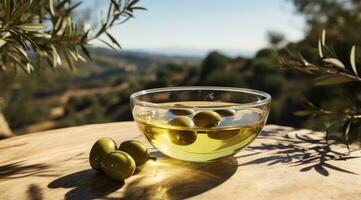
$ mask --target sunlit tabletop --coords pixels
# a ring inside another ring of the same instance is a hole
[[[267,125],[257,139],[248,147],[235,156],[214,162],[198,164],[179,161],[165,157],[149,145],[141,134],[133,122],[114,123],[90,125],[61,129],[29,134],[0,141],[0,199],[28,199],[32,200],[49,199],[158,199],[249,199],[344,199],[361,199],[361,151],[355,146],[351,146],[350,150],[340,145],[327,145],[323,138],[321,133],[273,125]],[[148,144],[152,154],[157,157],[157,161],[150,161],[132,177],[123,182],[117,182],[109,179],[91,169],[88,163],[88,153],[93,143],[99,138],[105,136],[114,138],[119,141],[130,139],[136,139]]]

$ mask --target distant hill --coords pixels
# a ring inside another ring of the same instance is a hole
[[[114,56],[121,59],[121,58],[130,59],[137,59],[154,61],[161,62],[173,62],[191,64],[196,64],[202,61],[205,55],[204,56],[200,56],[194,55],[196,56],[178,54],[166,53],[164,52],[166,51],[159,52],[155,50],[156,51],[138,50],[121,50],[117,51],[107,48],[98,47],[96,48],[91,48],[90,51],[92,54],[99,55],[110,56]]]
[[[175,56],[179,57],[182,56],[186,57],[203,58],[207,56],[210,52],[215,50],[220,52],[228,56],[233,57],[241,56],[244,57],[252,57],[255,55],[255,51],[251,51],[235,49],[228,48],[214,49],[206,49],[196,48],[176,47],[166,47],[162,48],[157,48],[139,49],[135,51],[146,52],[155,53],[157,54],[169,56]]]

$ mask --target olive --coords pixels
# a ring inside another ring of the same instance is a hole
[[[197,138],[197,133],[196,135],[195,131],[187,130],[168,130],[168,137],[171,142],[178,145],[184,146],[189,145],[195,142]]]
[[[168,137],[171,142],[175,144],[185,146],[185,145],[189,145],[195,142],[197,137],[195,131],[189,130],[181,130],[169,129],[167,133],[168,133]],[[179,116],[174,118],[168,123],[171,125],[181,127],[189,128],[194,126],[194,124],[190,117],[183,116]]]
[[[193,113],[193,111],[189,109],[171,109],[168,111],[174,115],[181,115],[179,116],[185,115],[189,115]]]
[[[234,129],[236,130],[222,130],[208,131],[207,133],[208,137],[213,139],[220,140],[226,140],[232,138],[240,133],[240,130],[238,129]]]
[[[189,115],[193,113],[193,110],[189,109],[183,109],[177,108],[179,109],[170,109],[169,112],[174,115],[178,115],[182,116],[185,115]],[[180,104],[174,104],[173,107],[183,107],[186,105]]]
[[[218,113],[211,111],[201,111],[194,115],[193,118],[195,125],[202,128],[208,128],[212,127],[217,126],[219,122],[220,122],[222,118]]]
[[[102,138],[96,141],[96,143],[92,146],[89,157],[89,162],[92,168],[96,170],[101,170],[101,161],[103,157],[107,154],[116,150],[117,146],[116,142],[113,139],[105,137],[106,138]]]
[[[136,167],[136,164],[134,160],[128,153],[121,151],[116,150],[116,151],[110,153],[104,156],[101,162],[101,166],[105,174],[109,177],[116,180],[124,180],[133,175],[134,172]]]
[[[220,110],[216,110],[215,112],[219,114],[219,115],[223,117],[232,116],[235,114],[235,110],[231,109],[224,109]]]
[[[194,124],[191,118],[184,116],[178,116],[169,121],[169,124],[174,126],[185,127],[190,127],[194,126]]]
[[[147,162],[149,158],[149,154],[148,150],[146,146],[140,142],[135,140],[128,140],[130,141],[126,141],[120,144],[119,149],[121,151],[123,151],[129,154],[134,160],[136,164],[136,168],[137,167],[144,165]]]

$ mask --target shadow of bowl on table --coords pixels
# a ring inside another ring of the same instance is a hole
[[[77,172],[59,178],[51,182],[48,186],[48,188],[74,188],[65,194],[65,199],[69,200],[72,199],[87,200],[99,198],[106,196],[111,193],[116,191],[121,188],[124,184],[124,182],[114,181],[108,178],[103,174],[92,169],[89,169]]]
[[[238,166],[236,159],[232,157],[230,157],[206,163],[194,163],[181,161],[163,156],[158,152],[156,152],[157,161],[149,161],[131,182],[127,183],[124,188],[123,199],[173,199],[173,200],[189,198],[207,191],[220,185],[232,176],[236,171]]]
[[[231,157],[207,163],[195,163],[185,162],[163,156],[158,152],[152,154],[157,157],[156,161],[150,160],[139,170],[130,178],[126,180],[126,183],[113,181],[102,174],[91,169],[81,171],[68,175],[62,177],[55,180],[48,185],[49,188],[74,188],[65,194],[65,199],[81,199],[83,200],[101,198],[108,199],[184,199],[200,194],[220,185],[234,174],[237,169],[237,162],[235,158]],[[120,189],[119,194],[113,193]]]

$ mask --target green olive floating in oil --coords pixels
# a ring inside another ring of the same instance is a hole
[[[218,124],[222,119],[222,117],[217,113],[213,111],[202,111],[200,112],[199,112],[193,116],[193,120],[196,126],[203,128],[210,128],[218,125]]]
[[[136,167],[139,167],[145,164],[149,159],[149,154],[148,150],[146,146],[140,142],[135,140],[130,140],[121,143],[118,149],[127,153],[133,158],[136,164]]]
[[[175,109],[170,109],[169,112],[174,115],[178,116],[191,115],[193,112],[193,110],[189,109],[177,108],[178,107],[185,107],[185,105],[181,104],[174,104],[173,107],[175,107]]]
[[[235,110],[231,109],[223,109],[219,110],[215,110],[215,112],[219,114],[219,115],[223,117],[234,116],[236,112]]]
[[[189,145],[195,142],[197,138],[197,135],[195,131],[187,130],[168,130],[168,139],[174,144],[184,146]]]
[[[171,119],[168,123],[173,126],[184,127],[185,127],[189,128],[194,126],[194,123],[191,118],[184,116],[176,116],[178,117],[174,117],[172,120]]]
[[[191,130],[187,130],[171,129],[171,128],[167,131],[168,137],[168,139],[173,143],[177,145],[186,146],[184,145],[189,145],[195,142],[197,137],[196,132]],[[175,126],[181,129],[182,128],[190,128],[194,126],[194,124],[191,118],[184,116],[180,116],[173,118],[169,123],[170,125]]]
[[[227,140],[232,138],[236,136],[240,133],[240,130],[238,129],[234,129],[236,130],[219,130],[211,131],[207,131],[207,136],[210,138],[218,140]]]
[[[107,154],[116,150],[117,146],[116,142],[113,139],[106,137],[98,140],[95,143],[92,147],[89,156],[89,162],[90,164],[93,169],[101,171],[101,161],[103,157]]]
[[[128,153],[121,151],[116,150],[118,151],[111,152],[104,156],[101,162],[101,166],[105,174],[109,177],[113,179],[121,181],[126,179],[133,175],[136,168],[136,164],[134,160]]]
[[[169,112],[174,115],[179,116],[190,115],[194,112],[192,110],[188,109],[170,109]]]

